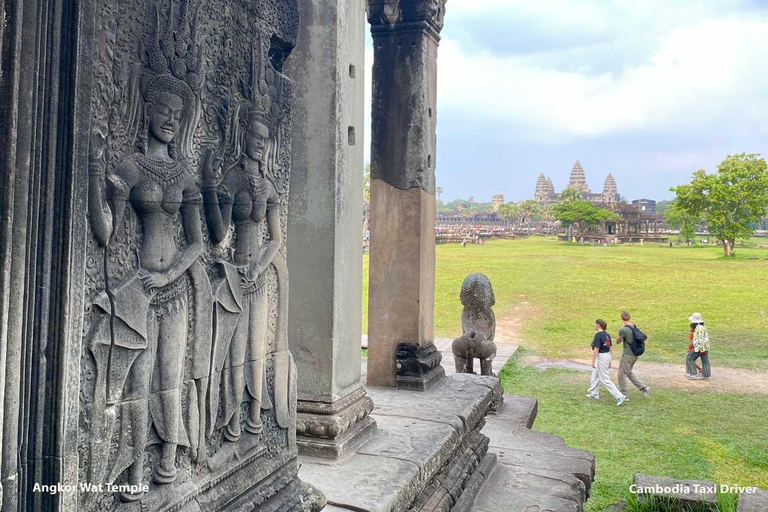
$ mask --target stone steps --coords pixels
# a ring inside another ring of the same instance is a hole
[[[458,501],[471,502],[491,467],[494,458],[487,455],[489,439],[481,433],[486,415],[501,399],[502,393],[498,380],[491,377],[454,375],[430,390],[423,392],[374,387],[366,388],[374,403],[374,409],[371,415],[378,425],[377,433],[346,460],[336,463],[302,456],[301,477],[321,490],[327,497],[329,505],[325,510],[353,510],[359,512],[403,512],[407,510],[422,512],[441,512],[450,510]]]
[[[595,463],[593,454],[581,450],[565,447],[563,440],[557,436],[531,430],[537,413],[537,399],[528,397],[504,396],[504,405],[497,413],[486,416],[486,424],[482,431],[489,439],[488,455],[497,457],[495,466],[486,477],[473,502],[466,510],[485,512],[504,510],[509,512],[535,510],[543,512],[581,512],[594,478]]]

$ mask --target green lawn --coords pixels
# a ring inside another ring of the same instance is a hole
[[[550,369],[545,371],[522,364],[519,351],[501,372],[500,379],[507,393],[539,397],[539,412],[534,428],[561,436],[569,446],[592,451],[596,457],[596,479],[585,511],[599,511],[624,497],[635,472],[685,479],[705,479],[729,485],[756,486],[768,489],[768,437],[764,434],[768,421],[768,401],[765,396],[693,392],[676,389],[653,389],[648,400],[634,390],[630,392],[631,400],[619,408],[604,390],[600,402],[584,397],[590,374],[565,370]],[[738,411],[738,419],[734,419],[734,411]]]
[[[587,356],[587,349],[593,335],[593,321],[600,316],[608,322],[610,333],[618,331],[620,310],[629,309],[637,323],[650,337],[645,360],[681,364],[687,349],[688,316],[695,311],[701,312],[706,320],[713,343],[711,357],[712,365],[764,369],[768,367],[768,248],[737,248],[737,259],[725,260],[719,246],[676,246],[671,249],[666,245],[583,246],[548,238],[491,241],[482,246],[449,244],[437,246],[435,329],[437,337],[456,337],[460,332],[461,305],[458,298],[462,280],[470,272],[483,272],[491,279],[496,296],[495,310],[497,319],[511,313],[519,302],[526,301],[523,344],[549,358]],[[364,258],[364,329],[367,325],[368,259]]]

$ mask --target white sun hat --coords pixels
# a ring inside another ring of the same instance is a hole
[[[703,319],[701,314],[697,312],[692,315],[689,319],[692,323],[703,323]]]

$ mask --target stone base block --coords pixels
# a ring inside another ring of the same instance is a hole
[[[301,478],[319,488],[335,506],[346,510],[443,512],[450,510],[460,502],[469,507],[496,458],[487,456],[488,438],[481,433],[486,415],[502,393],[498,379],[478,376],[456,375],[423,392],[410,391],[385,387],[369,387],[368,392],[376,404],[371,416],[377,421],[377,433],[343,463],[331,465],[302,457]]]
[[[442,356],[434,344],[424,345],[418,345],[411,343],[399,343],[397,349],[397,378],[396,382],[398,388],[422,391],[428,390],[440,382],[445,378],[445,371],[441,364]]]
[[[333,403],[328,403],[300,400],[298,404],[297,425],[297,442],[302,456],[317,457],[338,460],[352,453],[373,435],[376,429],[376,422],[369,416],[374,406],[372,399],[367,396],[364,388],[360,387],[345,397]]]
[[[328,439],[320,437],[297,435],[297,443],[299,448],[299,452],[302,457],[314,457],[339,461],[344,459],[356,451],[357,449],[374,435],[377,427],[374,419],[370,417],[366,417],[334,439]]]

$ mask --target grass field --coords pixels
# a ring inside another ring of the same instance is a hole
[[[490,276],[496,296],[496,321],[512,315],[521,316],[521,349],[499,375],[506,393],[538,397],[539,415],[534,428],[562,436],[567,445],[596,453],[597,475],[586,511],[597,512],[625,497],[635,472],[689,479],[707,479],[730,485],[754,485],[768,489],[768,401],[765,396],[699,392],[676,388],[654,388],[646,401],[636,390],[630,391],[632,400],[620,408],[605,392],[599,402],[584,398],[590,374],[560,369],[540,370],[522,363],[523,355],[536,353],[549,358],[577,357],[588,358],[594,320],[600,316],[609,322],[609,332],[617,332],[621,309],[629,309],[638,325],[650,336],[644,360],[682,364],[688,345],[688,317],[695,311],[702,312],[712,339],[711,361],[714,365],[768,370],[768,249],[760,247],[767,239],[750,240],[737,250],[736,259],[725,259],[719,246],[699,245],[693,247],[660,245],[584,246],[540,237],[525,240],[493,241],[481,246],[438,245],[435,315],[436,337],[456,337],[460,332],[461,305],[457,297],[465,275],[478,271]],[[365,260],[363,304],[367,304],[368,264]]]
[[[630,392],[631,401],[619,408],[604,389],[600,402],[584,398],[590,374],[558,369],[541,370],[521,363],[525,350],[514,356],[501,373],[500,378],[506,393],[533,396],[539,398],[539,412],[534,428],[560,435],[569,446],[592,451],[596,457],[596,478],[585,511],[599,511],[625,497],[634,472],[685,479],[704,479],[730,485],[755,486],[768,489],[768,439],[765,435],[765,427],[768,423],[768,401],[765,396],[683,391],[676,389],[653,389],[648,400],[634,390]],[[738,420],[734,420],[734,411],[738,411]]]
[[[768,401],[764,395],[744,395],[655,387],[647,401],[633,388],[630,402],[619,408],[606,392],[599,402],[584,398],[590,374],[560,369],[540,370],[522,363],[524,355],[537,353],[550,358],[577,357],[588,358],[595,318],[607,319],[611,333],[618,331],[620,310],[629,309],[638,325],[650,336],[644,360],[682,364],[688,343],[688,317],[696,310],[703,314],[712,338],[711,360],[714,365],[768,370],[768,249],[759,247],[766,239],[751,240],[737,250],[736,259],[723,259],[721,247],[708,245],[670,247],[666,245],[584,246],[542,238],[489,242],[482,246],[438,245],[435,314],[436,337],[454,337],[460,333],[461,305],[457,297],[465,275],[479,271],[490,277],[495,291],[497,321],[513,315],[521,316],[521,349],[499,375],[506,393],[538,397],[540,411],[534,428],[562,436],[568,445],[596,453],[596,478],[586,511],[597,512],[625,497],[635,472],[689,479],[707,479],[726,484],[768,488]],[[364,306],[367,302],[367,258],[364,265]]]
[[[719,246],[676,246],[671,249],[666,245],[589,246],[536,237],[528,239],[491,241],[483,246],[446,244],[437,247],[435,326],[437,337],[453,337],[459,335],[461,306],[458,297],[462,281],[468,273],[483,272],[491,279],[496,296],[496,319],[517,313],[525,317],[523,323],[524,345],[549,358],[588,356],[588,347],[593,335],[593,321],[599,317],[606,320],[612,333],[618,331],[620,310],[628,308],[637,324],[650,336],[645,360],[681,364],[687,349],[688,316],[695,311],[702,312],[713,341],[711,360],[713,365],[761,369],[768,369],[768,250],[760,248],[738,248],[735,260],[724,259]],[[364,264],[364,309],[367,303],[367,255]],[[367,324],[367,314],[364,310],[364,329]]]

